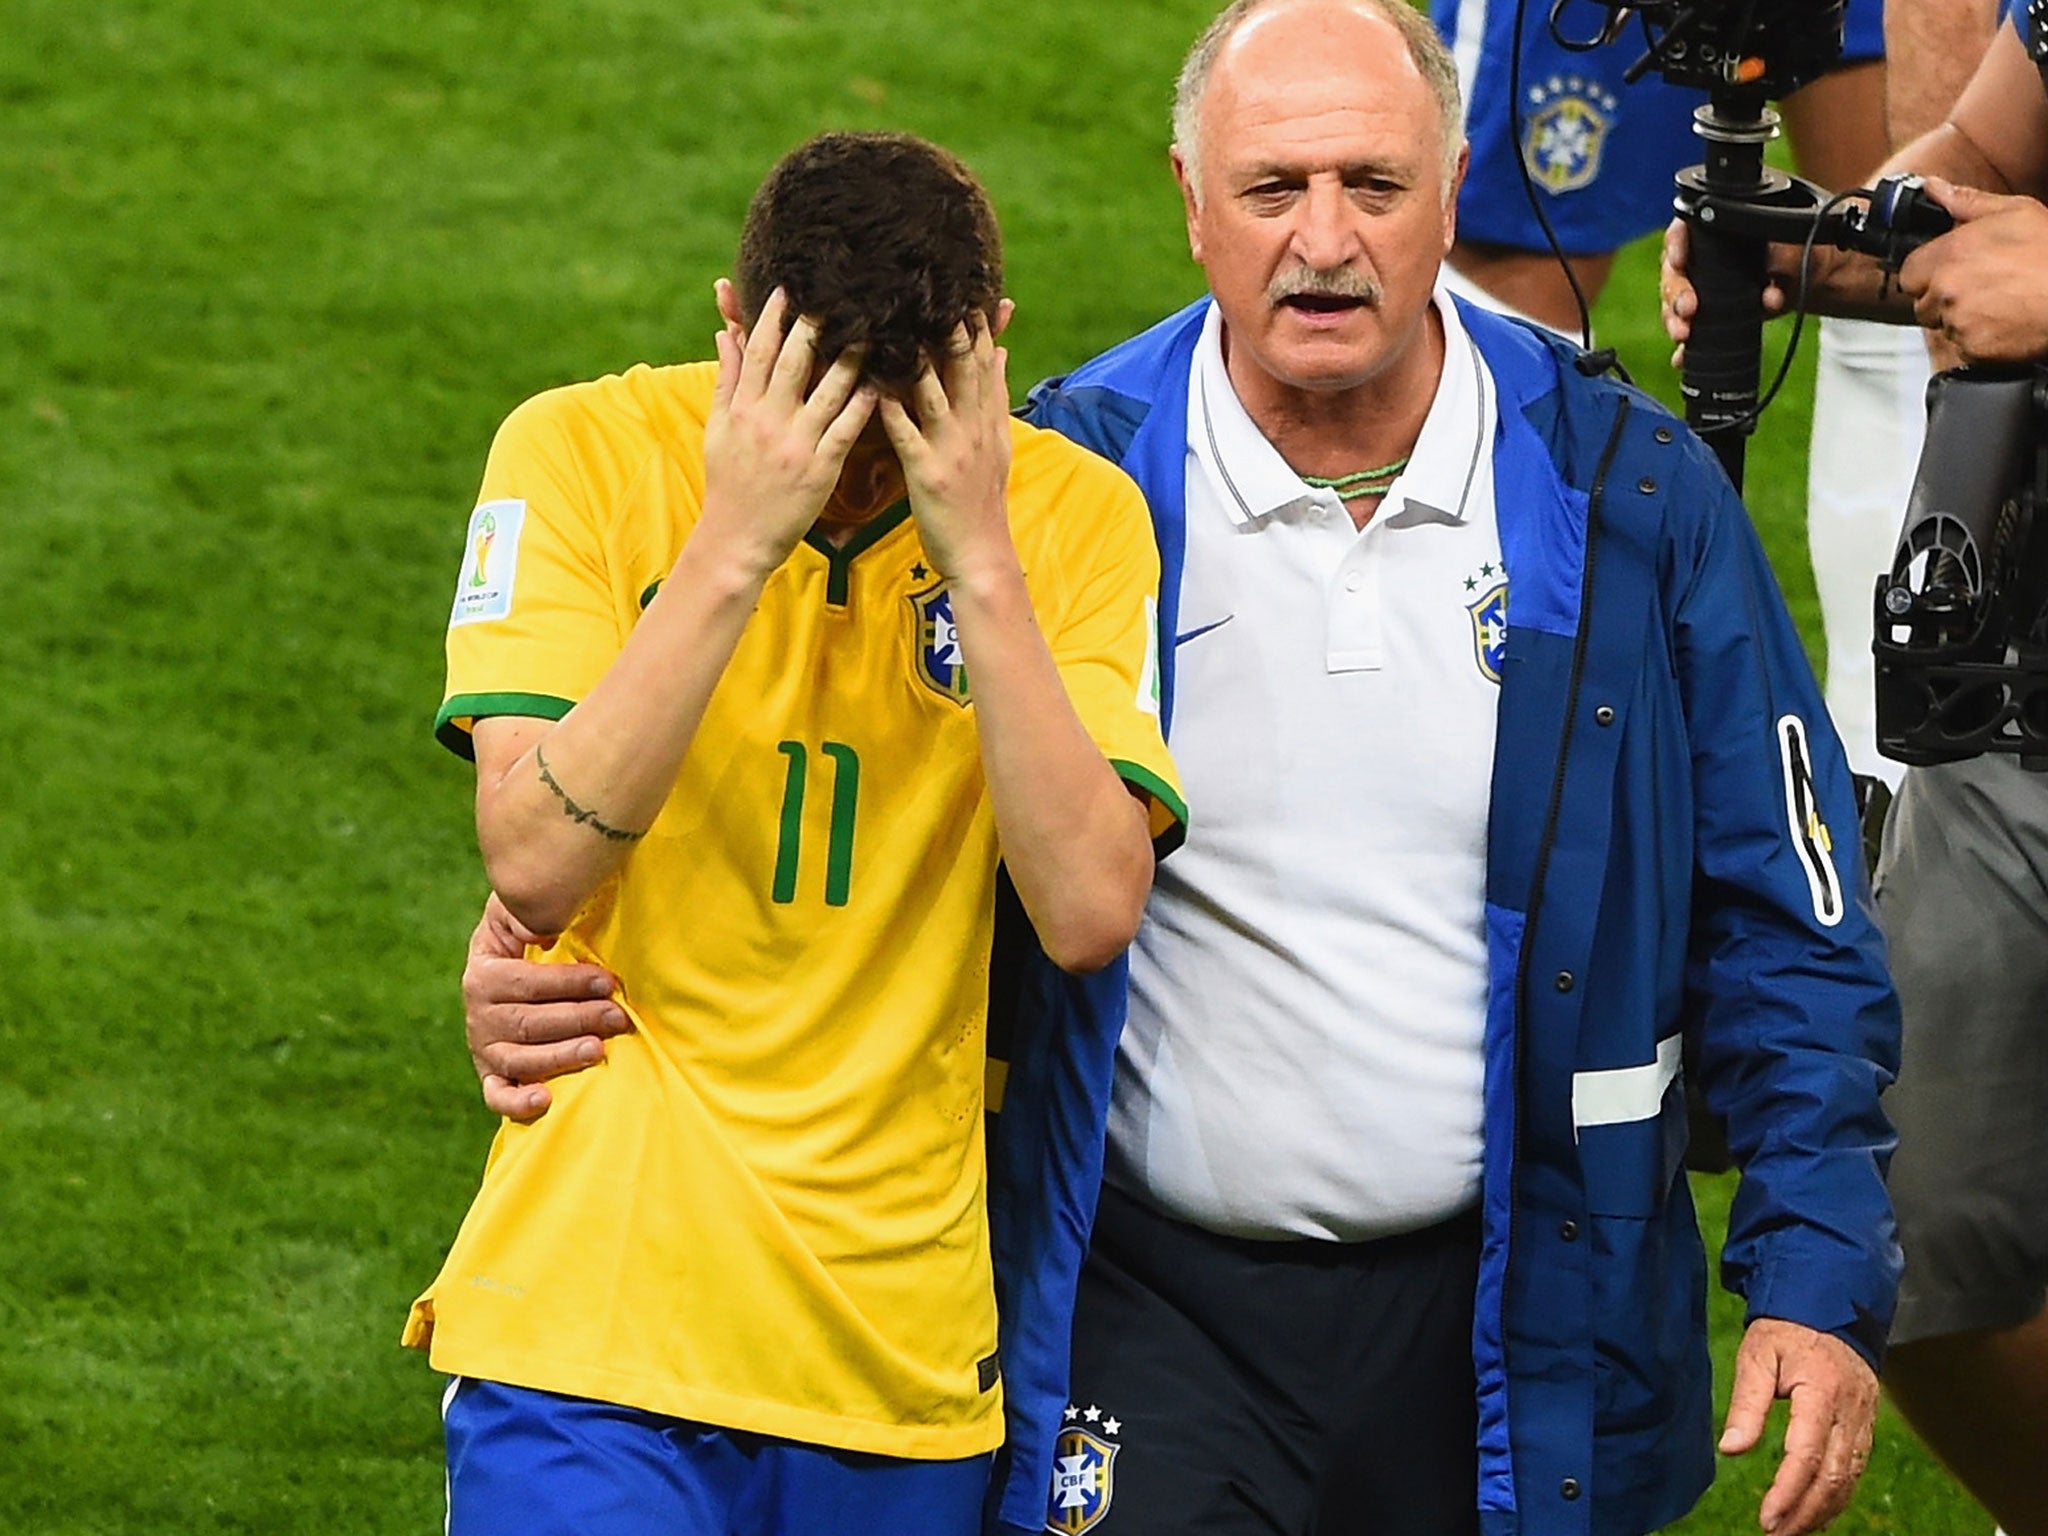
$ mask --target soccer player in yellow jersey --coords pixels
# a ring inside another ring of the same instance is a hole
[[[546,393],[515,411],[495,441],[457,579],[441,737],[476,760],[478,836],[492,884],[515,919],[556,939],[546,958],[606,966],[636,1024],[599,1069],[562,1084],[544,1121],[504,1127],[442,1273],[415,1306],[406,1337],[455,1379],[446,1411],[452,1536],[974,1531],[1002,1418],[982,1147],[987,963],[999,856],[1050,956],[1074,971],[1106,965],[1131,940],[1150,886],[1155,847],[1183,818],[1154,699],[1156,556],[1143,501],[1118,469],[1008,416],[999,238],[983,190],[948,153],[902,135],[827,135],[777,165],[750,206],[713,363],[646,369]]]

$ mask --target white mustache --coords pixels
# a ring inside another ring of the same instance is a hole
[[[1381,300],[1381,285],[1371,276],[1348,267],[1325,270],[1316,269],[1303,264],[1297,264],[1276,274],[1269,284],[1266,294],[1269,303],[1275,305],[1297,297],[1326,297],[1354,299],[1375,308]]]

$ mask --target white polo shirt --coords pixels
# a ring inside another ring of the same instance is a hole
[[[1188,432],[1186,556],[1178,620],[1172,748],[1194,816],[1185,845],[1162,865],[1133,953],[1131,999],[1110,1114],[1109,1179],[1178,1218],[1230,1235],[1368,1240],[1445,1220],[1476,1201],[1481,1169],[1485,847],[1507,589],[1495,516],[1491,453],[1498,413],[1490,374],[1440,287],[1445,369],[1409,465],[1361,532],[1333,493],[1307,488],[1252,422],[1228,381],[1213,304],[1192,364]]]

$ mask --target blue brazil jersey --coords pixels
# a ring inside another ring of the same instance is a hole
[[[1693,110],[1706,99],[1701,91],[1670,86],[1654,73],[1625,85],[1621,75],[1642,51],[1635,28],[1617,43],[1587,52],[1566,51],[1550,34],[1550,0],[1527,0],[1522,29],[1520,136],[1532,176],[1564,250],[1577,256],[1608,252],[1669,222],[1675,172],[1704,158],[1691,128]],[[1432,0],[1432,17],[1456,58],[1473,158],[1457,207],[1459,235],[1468,240],[1534,250],[1547,247],[1514,164],[1515,129],[1509,105],[1516,0]],[[1882,0],[1847,0],[1844,60],[1862,61],[1883,57]],[[1566,35],[1590,34],[1604,13],[1600,6],[1581,2],[1564,8]]]

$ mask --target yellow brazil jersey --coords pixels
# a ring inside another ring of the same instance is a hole
[[[605,1065],[556,1083],[554,1109],[534,1126],[504,1125],[443,1271],[415,1306],[406,1334],[440,1369],[833,1447],[928,1459],[972,1456],[1000,1441],[1000,1391],[984,1193],[984,1034],[997,843],[948,597],[900,504],[840,548],[806,541],[770,579],[654,826],[548,956],[599,961],[619,974],[637,1032],[612,1042]],[[513,414],[495,441],[458,579],[440,736],[459,752],[477,715],[563,716],[605,672],[692,533],[703,499],[702,437],[716,370],[706,364],[633,371],[542,395]],[[1032,603],[1078,715],[1108,760],[1152,801],[1154,837],[1175,837],[1184,815],[1156,716],[1155,549],[1140,493],[1119,470],[1056,436],[1016,423],[1008,511]]]

